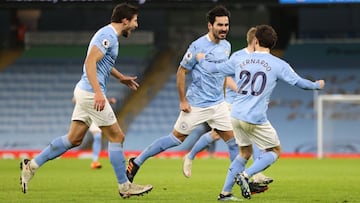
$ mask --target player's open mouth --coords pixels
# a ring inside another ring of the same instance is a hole
[[[221,33],[220,35],[219,33],[219,38],[223,38],[221,39],[226,38],[226,33]]]

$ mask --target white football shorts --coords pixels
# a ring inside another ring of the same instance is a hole
[[[117,123],[116,117],[110,104],[106,98],[106,100],[104,109],[101,111],[96,111],[94,108],[94,93],[86,91],[83,90],[77,87],[76,87],[74,91],[74,97],[76,102],[75,105],[72,116],[72,120],[79,120],[85,122],[89,127],[93,121],[97,126],[108,126],[113,125],[116,121]]]
[[[201,124],[207,122],[212,129],[217,129],[223,131],[232,131],[233,129],[231,123],[230,117],[230,113],[227,104],[224,102],[210,107],[203,108],[197,107],[191,107],[191,112],[187,113],[181,111],[175,124],[174,129],[180,133],[185,135],[189,135],[192,131],[196,127]]]
[[[275,147],[280,145],[280,141],[277,134],[276,130],[273,127],[270,122],[267,122],[263,124],[253,124],[238,120],[234,118],[230,118],[234,129],[234,134],[236,141],[239,146],[248,146],[253,144],[254,143],[262,150]]]

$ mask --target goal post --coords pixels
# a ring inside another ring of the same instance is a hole
[[[342,153],[340,154],[359,153],[360,147],[360,95],[351,94],[333,94],[331,95],[318,95],[316,99],[317,119],[317,158],[320,159],[328,155]]]

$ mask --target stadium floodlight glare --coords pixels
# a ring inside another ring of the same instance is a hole
[[[357,135],[360,131],[359,123],[360,119],[360,95],[351,94],[335,94],[331,95],[321,95],[317,96],[316,102],[317,116],[317,158],[321,159],[328,153],[337,153],[336,149],[337,150],[341,151],[342,150],[346,152],[346,148],[341,148],[342,143],[340,142],[347,143],[347,146],[355,146],[356,150],[358,143],[351,142],[358,139]],[[325,148],[324,143],[328,144]],[[339,147],[334,150],[335,146]]]

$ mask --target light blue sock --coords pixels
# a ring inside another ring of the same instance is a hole
[[[265,152],[258,157],[250,167],[245,170],[246,174],[248,174],[250,178],[251,176],[264,170],[277,160],[278,157],[276,153],[271,151],[267,151],[269,152]]]
[[[229,152],[230,160],[233,161],[239,153],[239,148],[235,140],[235,138],[231,138],[231,139],[226,142],[226,143],[228,147]]]
[[[38,154],[34,159],[36,163],[39,167],[41,166],[48,161],[58,157],[64,153],[69,149],[73,147],[68,139],[67,135],[63,135],[65,136],[58,137],[53,140],[52,141],[49,145]]]
[[[100,132],[93,135],[93,136],[94,141],[93,139],[92,149],[93,161],[98,161],[100,152],[101,150],[101,134]]]
[[[211,131],[202,135],[198,141],[195,144],[192,148],[188,155],[188,158],[192,160],[194,159],[197,153],[198,153],[214,141],[214,139],[211,135]]]
[[[237,174],[243,171],[244,171],[247,162],[248,161],[239,155],[237,155],[235,159],[232,162],[228,170],[228,171],[225,182],[223,187],[223,191],[226,192],[231,192],[235,181],[234,181]]]
[[[252,146],[253,150],[253,154],[252,154],[254,162],[258,157],[260,157],[260,155],[264,152],[258,148],[256,144],[253,144]]]
[[[134,161],[138,166],[141,166],[145,161],[147,159],[150,157],[152,157],[164,151],[169,148],[180,145],[182,142],[175,137],[171,132],[168,136],[164,136],[157,139],[143,151],[141,153]]]
[[[128,179],[125,172],[126,170],[126,163],[122,145],[121,143],[108,142],[108,149],[109,159],[112,165],[114,172],[115,172],[118,183],[121,184],[125,183],[129,180]]]

